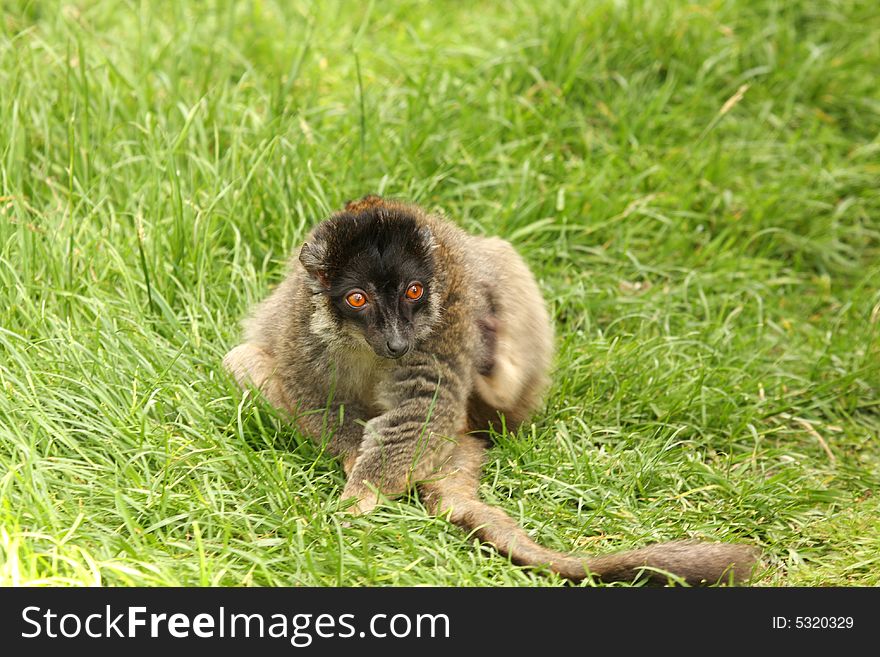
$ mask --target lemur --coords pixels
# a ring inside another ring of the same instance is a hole
[[[590,557],[568,555],[537,545],[505,511],[481,501],[478,491],[489,426],[503,416],[507,428],[515,428],[539,408],[548,385],[553,348],[553,329],[542,294],[528,266],[507,240],[469,234],[448,220],[414,205],[371,196],[350,203],[316,226],[291,260],[288,275],[245,321],[244,341],[225,356],[224,365],[242,387],[256,386],[269,403],[286,413],[297,428],[340,459],[348,479],[341,497],[353,499],[352,512],[365,513],[376,507],[381,495],[394,496],[416,486],[429,512],[443,514],[520,565],[546,568],[576,582],[589,575],[601,581],[633,581],[642,576],[659,584],[669,580],[662,570],[691,583],[741,582],[750,576],[758,552],[747,545],[685,541],[662,543],[627,552]]]

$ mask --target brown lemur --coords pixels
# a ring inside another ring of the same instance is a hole
[[[429,511],[449,518],[520,565],[544,567],[574,581],[590,575],[602,581],[651,579],[658,583],[669,581],[663,570],[692,583],[745,580],[750,574],[758,553],[746,545],[684,541],[658,544],[633,551],[594,557],[571,556],[539,546],[504,511],[482,502],[477,491],[487,439],[480,434],[503,415],[508,428],[516,427],[538,409],[548,382],[554,335],[543,297],[527,265],[506,240],[469,235],[448,220],[412,205],[368,195],[317,225],[292,259],[288,275],[245,321],[244,342],[225,355],[224,364],[242,387],[255,386],[272,405],[287,412],[298,429],[341,459],[347,478],[342,499],[354,498],[353,512],[371,511],[383,495],[398,495],[415,485]]]

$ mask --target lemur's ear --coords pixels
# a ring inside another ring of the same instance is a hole
[[[310,276],[319,283],[322,288],[329,288],[329,282],[327,278],[325,261],[326,251],[324,244],[320,242],[303,243],[300,251],[299,260]]]
[[[421,239],[425,248],[429,251],[437,248],[437,244],[434,238],[433,232],[431,230],[428,226],[424,226],[419,229],[419,236]]]

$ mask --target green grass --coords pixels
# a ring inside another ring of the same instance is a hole
[[[562,585],[562,580],[515,567],[441,519],[430,518],[415,497],[396,501],[346,527],[337,502],[344,480],[339,466],[291,431],[267,406],[239,393],[221,371],[220,358],[238,339],[238,319],[281,278],[287,255],[312,225],[347,200],[375,191],[442,209],[468,230],[510,238],[533,267],[551,305],[559,338],[554,381],[545,409],[515,435],[500,434],[485,469],[483,495],[512,513],[539,541],[559,549],[605,552],[681,537],[756,542],[766,553],[761,585],[880,585],[880,86],[880,18],[874,2],[688,2],[456,3],[120,2],[55,3],[17,0],[0,8],[0,582],[5,584],[288,585]]]

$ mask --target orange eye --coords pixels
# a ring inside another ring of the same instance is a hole
[[[358,309],[362,308],[366,305],[367,301],[366,295],[362,292],[356,290],[351,292],[347,295],[345,299],[348,305],[353,308]]]
[[[418,301],[422,296],[424,291],[422,284],[414,281],[407,289],[405,294],[406,298],[412,301]]]

